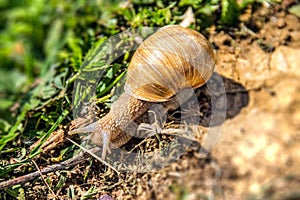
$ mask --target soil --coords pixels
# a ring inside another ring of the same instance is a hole
[[[221,32],[211,27],[209,39],[217,50],[217,63],[216,72],[223,77],[227,91],[227,116],[222,129],[222,134],[216,146],[206,158],[199,158],[198,149],[189,148],[183,156],[168,166],[157,171],[145,173],[121,173],[119,176],[109,168],[94,160],[84,162],[71,169],[49,174],[50,185],[53,189],[62,177],[67,178],[64,187],[53,191],[59,196],[66,199],[71,185],[78,196],[84,193],[93,185],[99,190],[92,198],[98,198],[105,193],[115,199],[187,199],[191,200],[210,199],[300,199],[300,91],[300,59],[300,26],[299,19],[294,14],[289,14],[284,3],[280,5],[267,4],[259,8],[249,7],[246,13],[241,18],[241,22],[237,28],[233,28]],[[44,199],[47,192],[47,199],[54,197],[42,180],[38,179],[33,182],[25,184],[24,189],[28,199],[39,198]],[[237,90],[230,91],[227,86],[230,82],[234,82]]]

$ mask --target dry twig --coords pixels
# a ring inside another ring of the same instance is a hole
[[[0,183],[0,190],[19,184],[23,184],[34,179],[38,177],[42,174],[45,174],[59,170],[66,169],[80,163],[81,162],[89,158],[90,158],[90,154],[86,152],[82,152],[77,155],[69,159],[58,164],[56,164],[46,167],[43,169],[39,171],[36,171],[32,173],[22,176],[9,180],[5,181]],[[101,150],[97,147],[90,149],[90,152],[94,153],[94,154],[100,151]]]

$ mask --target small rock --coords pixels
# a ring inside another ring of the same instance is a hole
[[[195,18],[192,8],[193,7],[189,7],[186,11],[183,16],[183,19],[181,23],[180,22],[180,26],[187,27],[194,23],[195,23]]]
[[[280,46],[278,47],[277,47],[273,54],[272,54],[270,62],[270,68],[280,72],[294,71],[296,74],[297,70],[299,73],[299,69],[298,68],[300,64],[299,57],[300,52],[300,48],[292,48],[284,46]]]
[[[278,28],[282,28],[286,26],[285,20],[283,18],[279,18],[276,22],[276,24]]]
[[[99,198],[96,200],[115,200],[113,198],[106,194],[103,195]]]

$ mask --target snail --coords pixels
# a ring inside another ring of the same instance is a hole
[[[203,85],[208,81],[214,70],[215,58],[214,52],[210,43],[197,31],[177,25],[170,25],[161,28],[156,32],[147,38],[137,49],[133,56],[129,65],[124,89],[125,93],[121,95],[117,101],[113,103],[111,109],[107,115],[92,124],[71,131],[71,134],[86,132],[91,132],[90,141],[99,146],[103,145],[102,154],[103,160],[112,147],[118,147],[128,142],[131,138],[133,134],[128,134],[131,130],[130,125],[134,120],[146,112],[153,104],[160,103],[168,109],[176,109],[179,105],[174,106],[174,97],[186,88],[197,88]],[[187,95],[183,93],[183,96]]]

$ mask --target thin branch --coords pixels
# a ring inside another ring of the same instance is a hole
[[[109,167],[113,170],[119,175],[120,173],[118,170],[108,163],[99,157],[93,152],[92,152],[89,150],[78,144],[74,141],[69,138],[66,139],[71,142],[75,145],[82,149],[82,150],[86,152],[92,156],[96,159],[98,160]]]
[[[38,177],[42,174],[45,174],[59,170],[66,169],[80,163],[81,162],[91,157],[90,156],[89,154],[85,152],[82,152],[72,158],[69,159],[58,164],[56,164],[46,167],[40,171],[38,171],[22,176],[9,180],[5,181],[0,183],[0,190],[2,190],[6,188],[14,186],[14,185],[23,184],[34,179]],[[100,151],[100,150],[97,146],[89,151],[95,154],[96,153]]]
[[[35,161],[34,160],[32,161],[35,166],[37,169],[37,170],[39,173],[43,181],[54,196],[57,200],[58,199],[57,195],[56,195],[47,182],[44,177],[40,169]]]

